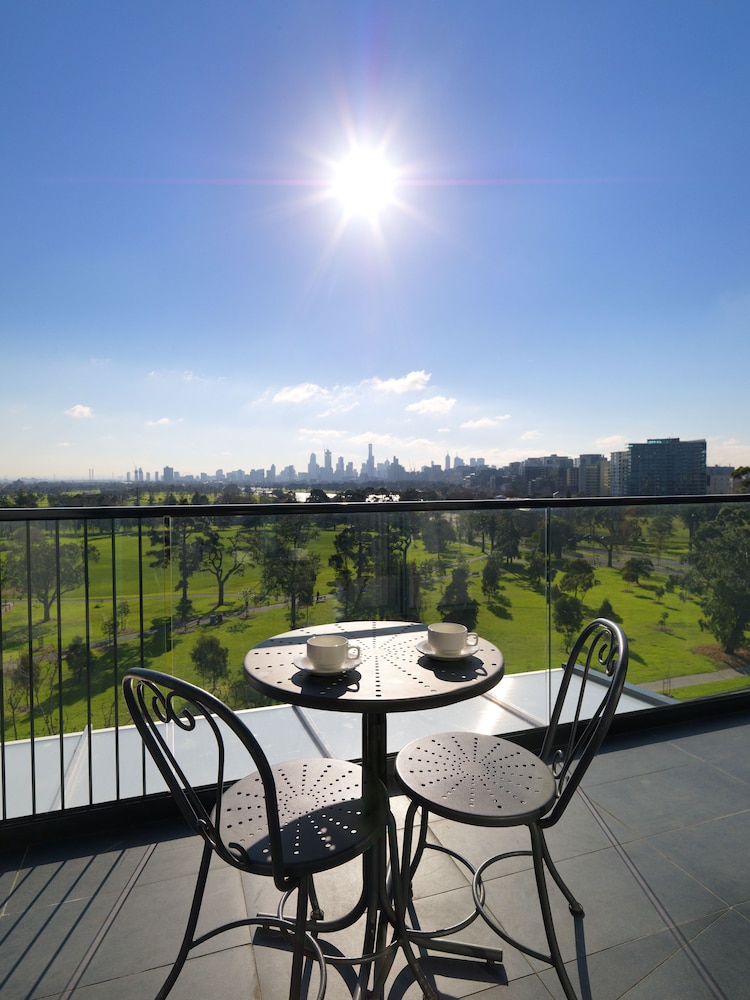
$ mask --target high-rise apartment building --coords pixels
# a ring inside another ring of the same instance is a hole
[[[602,454],[581,454],[574,462],[574,467],[567,470],[569,483],[575,486],[578,495],[588,497],[599,497],[609,495],[610,491],[610,462]]]
[[[707,485],[706,462],[706,440],[682,441],[678,438],[661,439],[650,439],[645,443],[631,443],[628,448],[629,456],[628,494],[634,496],[661,496],[700,495],[706,493]]]

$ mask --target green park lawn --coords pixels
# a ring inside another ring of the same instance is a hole
[[[76,683],[66,663],[61,670],[64,731],[79,731],[89,723],[98,729],[115,723],[113,687],[127,667],[141,665],[138,538],[120,533],[115,537],[114,577],[111,539],[107,536],[89,538],[99,548],[99,560],[91,566],[87,603],[83,587],[63,595],[58,608],[53,604],[51,621],[43,624],[41,604],[30,607],[34,650],[57,649],[58,628],[63,649],[78,635],[92,643],[93,660],[88,680]],[[176,589],[176,570],[151,567],[143,545],[143,665],[201,683],[189,654],[201,633],[216,635],[229,652],[230,675],[218,692],[237,707],[259,703],[243,680],[242,665],[245,652],[259,641],[290,628],[287,604],[280,598],[261,595],[261,568],[247,563],[244,575],[234,574],[226,584],[224,606],[217,607],[217,580],[204,569],[190,577],[188,594],[196,615],[187,628],[171,626],[180,591]],[[685,549],[686,538],[680,537],[661,553],[653,576],[639,585],[625,584],[618,570],[596,565],[597,584],[585,596],[586,616],[594,618],[606,597],[629,638],[631,658],[628,680],[636,684],[711,672],[721,665],[711,655],[713,638],[700,630],[700,606],[676,592],[658,595]],[[479,603],[476,631],[502,649],[509,673],[560,665],[566,654],[564,636],[552,631],[552,650],[548,649],[547,606],[544,591],[530,582],[520,559],[505,571],[496,599],[486,602],[481,589],[481,572],[485,557],[478,547],[452,542],[443,560],[442,575],[422,596],[422,621],[439,620],[438,605],[456,565],[469,562],[471,594]],[[327,562],[333,551],[334,531],[321,531],[309,547],[322,557],[316,587],[321,599],[303,609],[299,625],[322,624],[340,618],[333,573]],[[21,651],[28,648],[28,607],[20,602],[3,614],[3,662],[13,668]],[[105,617],[111,613],[113,592],[117,603],[126,602],[129,608],[116,648],[106,639]],[[6,736],[22,738],[29,735],[29,723],[21,706],[13,716],[6,702]],[[681,688],[675,681],[674,697],[697,697],[720,690],[712,684]],[[435,559],[418,540],[409,548],[409,560]],[[42,719],[35,722],[35,736],[46,735]],[[123,702],[119,699],[118,718],[126,718]],[[91,694],[91,716],[87,710],[87,683]],[[735,683],[723,681],[721,690],[732,690]],[[49,701],[57,705],[56,686]]]

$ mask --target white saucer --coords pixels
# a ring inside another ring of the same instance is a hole
[[[357,666],[361,663],[361,657],[345,661],[343,665],[335,669],[320,669],[315,667],[306,655],[304,654],[293,659],[293,663],[297,668],[313,674],[319,677],[323,677],[328,676],[335,677],[347,672]]]
[[[462,650],[454,653],[437,653],[426,639],[417,643],[416,647],[419,652],[432,658],[444,661],[452,661],[465,659],[475,655],[478,649],[478,644],[464,646]]]

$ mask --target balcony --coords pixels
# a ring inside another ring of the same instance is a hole
[[[573,920],[553,895],[564,956],[581,998],[659,1000],[669,996],[728,998],[743,997],[750,968],[750,882],[746,862],[750,822],[750,769],[747,752],[750,724],[742,714],[644,730],[610,738],[588,775],[578,799],[551,840],[551,850],[585,906],[583,929],[576,940]],[[0,989],[7,1000],[143,998],[155,996],[178,944],[199,857],[199,845],[180,820],[164,818],[158,822],[139,821],[119,828],[4,850],[0,883]],[[210,942],[187,964],[172,994],[177,1000],[206,997],[220,984],[225,1000],[285,998],[290,956],[270,934],[252,939],[250,932],[236,932]],[[561,994],[553,972],[537,968],[508,947],[502,968],[428,958],[424,964],[441,997],[522,1000],[548,1000]],[[426,869],[415,889],[422,920],[444,924],[465,906],[469,894],[463,874],[448,859]],[[207,910],[240,916],[273,906],[274,889],[224,870],[216,872]],[[493,903],[514,927],[538,933],[526,901],[534,899],[530,871],[516,870],[498,876],[489,887]],[[398,962],[387,981],[387,1000],[414,1000],[421,994]],[[320,887],[330,913],[351,897],[351,882],[340,876]],[[462,850],[477,861],[489,852],[486,832],[460,830]],[[347,981],[332,970],[327,997],[338,1000],[351,996]],[[432,825],[432,837],[455,846],[458,831],[441,820]],[[471,927],[464,934],[481,941],[485,930]],[[403,801],[396,796],[391,803],[397,815],[403,814]],[[351,933],[340,946],[355,946]]]
[[[330,558],[348,549],[334,541],[349,527],[381,554],[365,588],[373,616],[434,620],[457,569],[467,569],[468,593],[476,602],[477,628],[504,649],[508,672],[496,690],[461,707],[395,717],[389,729],[390,752],[418,734],[454,727],[531,736],[545,722],[556,670],[564,655],[565,638],[552,607],[566,556],[584,555],[599,578],[582,600],[590,617],[607,597],[630,638],[633,668],[613,737],[590,772],[574,814],[550,843],[586,906],[583,937],[574,938],[572,919],[560,913],[563,947],[583,996],[644,998],[670,995],[676,982],[687,996],[737,997],[747,975],[750,893],[743,872],[748,830],[747,705],[742,657],[726,658],[702,620],[697,595],[681,585],[692,522],[718,506],[716,499],[559,502],[326,505],[1,512],[3,739],[0,749],[3,860],[0,893],[0,987],[4,998],[155,996],[178,938],[199,853],[170,808],[118,697],[120,676],[134,662],[197,679],[191,652],[200,634],[215,635],[230,651],[230,672],[217,686],[250,720],[273,761],[310,753],[353,758],[359,753],[359,719],[274,705],[250,707],[241,683],[242,652],[288,626],[350,618],[353,578]],[[238,933],[212,941],[188,964],[172,996],[204,995],[220,972],[228,996],[283,997],[289,956],[275,947],[245,948],[247,936]],[[427,960],[441,996],[546,997],[560,994],[555,978],[508,948],[500,973]],[[318,529],[316,539],[296,548],[296,569],[311,554],[321,554],[313,588],[262,594],[263,566],[277,553],[278,527],[293,520]],[[214,528],[226,541],[245,531],[248,567],[225,581],[224,604],[218,604],[218,578],[202,568],[185,578],[189,518],[205,539]],[[501,571],[497,588],[481,587],[491,542],[465,534],[462,514],[490,515],[521,526],[519,553]],[[423,920],[442,924],[468,894],[463,875],[447,860],[425,872],[417,889]],[[270,907],[269,888],[217,873],[216,904],[241,913]],[[596,513],[611,506],[642,522],[640,538],[607,551]],[[497,876],[498,907],[525,922],[526,871]],[[52,666],[43,687],[32,670],[20,701],[16,672],[24,655]],[[397,967],[389,978],[387,997],[414,997],[416,988]],[[652,560],[651,577],[625,581],[623,564],[635,555]],[[659,542],[649,525],[665,512],[674,518],[675,534]],[[460,840],[476,861],[489,852],[484,834]],[[38,572],[43,553],[52,552],[51,589],[44,593]],[[62,586],[72,543],[81,554],[79,583],[72,574]],[[442,522],[460,528],[441,550],[434,536]],[[333,972],[328,997],[349,997],[346,981]],[[438,820],[431,835],[449,844],[457,831]],[[347,881],[326,886],[332,913]],[[82,639],[82,658],[68,656],[76,634]],[[530,570],[534,551],[543,557],[536,582]],[[422,573],[407,570],[413,555]]]

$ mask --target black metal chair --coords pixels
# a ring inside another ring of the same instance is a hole
[[[607,733],[623,689],[628,663],[628,641],[619,627],[606,619],[596,619],[584,628],[570,653],[539,756],[508,740],[479,734],[455,732],[415,739],[401,750],[395,762],[395,777],[411,801],[407,812],[403,852],[403,865],[406,891],[426,848],[440,849],[468,867],[473,876],[474,911],[464,920],[442,931],[409,930],[409,938],[425,947],[497,962],[497,956],[480,946],[444,939],[467,926],[479,915],[505,941],[531,956],[554,966],[566,996],[572,1000],[577,996],[566,972],[556,936],[546,884],[545,867],[565,897],[574,916],[583,915],[583,908],[563,881],[550,856],[543,832],[559,821]],[[487,909],[482,877],[488,867],[505,858],[531,855],[549,954],[543,953],[511,937]],[[510,851],[492,856],[475,869],[457,851],[426,843],[429,813],[467,824],[499,828],[528,826],[532,850]],[[422,809],[419,835],[412,858],[413,829],[416,811]]]
[[[311,951],[320,968],[319,1000],[323,998],[326,987],[326,960],[306,915],[310,898],[317,909],[312,876],[343,864],[363,854],[385,832],[388,813],[387,793],[380,782],[367,782],[363,789],[363,770],[356,764],[327,758],[300,760],[271,766],[255,737],[239,718],[216,697],[184,681],[149,669],[130,669],[123,679],[124,696],[134,723],[189,825],[203,839],[204,847],[186,930],[174,966],[155,1000],[163,1000],[171,990],[191,950],[213,936],[238,926],[257,925],[276,928],[293,937],[293,957],[289,998],[295,1000],[301,997],[305,950]],[[265,914],[224,924],[195,938],[195,934],[212,852],[228,864],[247,873],[272,877],[281,893],[297,890],[296,919]],[[208,793],[196,790],[189,778],[187,760],[179,761],[165,724],[172,723],[177,734],[194,732],[203,717],[207,736],[198,740],[201,756],[212,753],[216,778]],[[253,773],[231,784],[225,780],[226,736],[232,734],[248,752]]]

